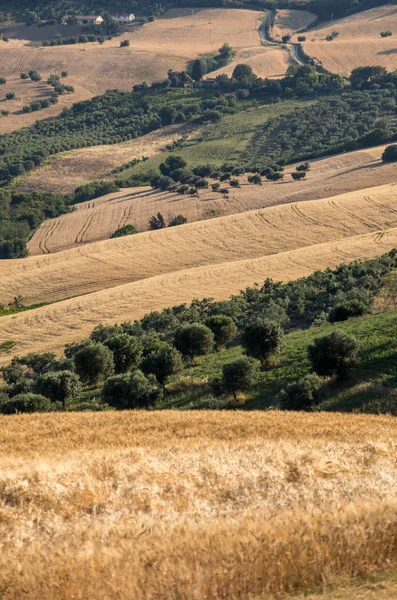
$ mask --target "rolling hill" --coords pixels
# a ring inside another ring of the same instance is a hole
[[[305,52],[321,62],[325,69],[348,76],[353,69],[360,66],[375,65],[380,65],[391,71],[397,69],[397,55],[396,42],[394,36],[382,38],[380,33],[389,30],[396,33],[397,29],[397,7],[392,3],[353,15],[345,18],[323,24],[308,30],[305,34],[308,40],[303,44]],[[330,42],[325,38],[334,31],[338,31],[338,36]],[[292,41],[296,41],[295,35]]]
[[[160,211],[168,222],[175,214],[183,214],[191,222],[296,201],[319,199],[374,186],[380,181],[387,183],[395,182],[395,165],[383,164],[380,159],[385,146],[380,146],[313,161],[307,179],[298,183],[290,178],[289,173],[295,169],[295,165],[287,167],[285,181],[275,184],[266,182],[261,186],[248,185],[246,177],[240,177],[241,189],[230,188],[230,197],[226,200],[221,194],[202,190],[197,198],[172,193],[155,191],[148,187],[123,189],[119,192],[76,205],[73,212],[44,222],[34,234],[28,245],[30,255],[47,254],[78,246],[82,244],[107,239],[120,227],[132,222],[140,231],[146,231],[150,217]],[[79,158],[91,156],[94,164],[100,165],[100,152],[93,149],[85,149],[65,156],[39,169],[31,181],[38,185],[40,172],[46,180],[49,188],[55,191],[56,181],[66,181],[69,172],[72,181],[76,181],[74,173],[84,171],[77,163]],[[107,157],[111,155],[111,146],[104,150],[103,164],[107,164]],[[162,136],[150,135],[160,141]],[[30,182],[29,189],[35,189]],[[131,145],[140,143],[139,139]],[[84,164],[89,168],[87,159]]]
[[[171,229],[97,243],[51,255],[0,264],[4,300],[20,294],[26,303],[51,301],[74,296],[68,300],[0,319],[0,338],[15,342],[14,352],[60,350],[65,344],[85,337],[98,322],[110,323],[139,318],[151,311],[205,297],[224,299],[243,288],[267,277],[285,281],[309,274],[313,271],[359,258],[374,257],[397,246],[397,197],[394,186],[386,186],[317,201],[280,206],[217,219],[207,223],[195,223]]]

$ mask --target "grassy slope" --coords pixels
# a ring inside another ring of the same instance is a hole
[[[174,153],[183,157],[191,167],[207,163],[219,166],[225,162],[238,164],[241,160],[243,153],[256,131],[258,126],[262,125],[269,119],[292,111],[296,108],[306,105],[312,101],[284,101],[279,103],[262,106],[250,106],[245,110],[232,115],[227,115],[218,123],[209,125],[197,136],[186,142],[182,148],[178,148]],[[145,173],[152,169],[157,169],[160,163],[165,160],[169,153],[162,153],[121,173],[119,177],[123,179],[133,174]]]
[[[264,409],[274,404],[275,396],[288,384],[310,372],[310,366],[307,357],[307,347],[317,337],[328,334],[336,328],[356,337],[360,348],[360,362],[345,382],[328,384],[326,391],[326,398],[320,406],[320,410],[340,411],[347,412],[361,407],[363,403],[380,398],[387,393],[386,389],[382,391],[381,386],[388,388],[395,386],[397,379],[396,357],[397,353],[397,341],[395,336],[396,310],[349,320],[336,325],[326,324],[303,331],[297,331],[286,335],[284,347],[274,362],[274,366],[261,374],[260,384],[258,389],[247,395],[246,409]],[[221,375],[223,365],[234,360],[242,353],[241,347],[234,347],[219,353],[206,356],[199,360],[197,365],[184,372],[184,377],[190,377],[194,380],[207,380]],[[177,395],[176,406],[181,407],[187,402]],[[174,401],[171,400],[163,406],[175,406]],[[193,391],[193,399],[197,398],[199,390]]]

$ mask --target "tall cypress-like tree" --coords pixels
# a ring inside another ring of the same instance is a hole
[[[192,77],[196,82],[200,81],[205,73],[204,72],[204,68],[202,60],[198,59],[196,59],[193,64],[192,71]]]

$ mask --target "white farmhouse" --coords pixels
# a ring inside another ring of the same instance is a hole
[[[136,16],[132,13],[118,13],[116,14],[112,14],[112,18],[116,21],[122,23],[130,23],[134,21]]]

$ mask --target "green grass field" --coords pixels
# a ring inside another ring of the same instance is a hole
[[[251,105],[246,110],[237,112],[236,114],[223,116],[221,122],[205,126],[201,132],[185,143],[182,147],[172,152],[184,157],[190,167],[210,163],[217,167],[226,162],[237,164],[241,163],[246,147],[257,131],[257,128],[264,124],[268,119],[294,110],[299,107],[306,106],[313,101],[284,101],[276,104],[260,105]],[[145,162],[124,171],[120,174],[120,179],[124,179],[134,174],[144,174],[158,169],[159,164],[165,160],[170,153],[166,152],[157,155]]]

